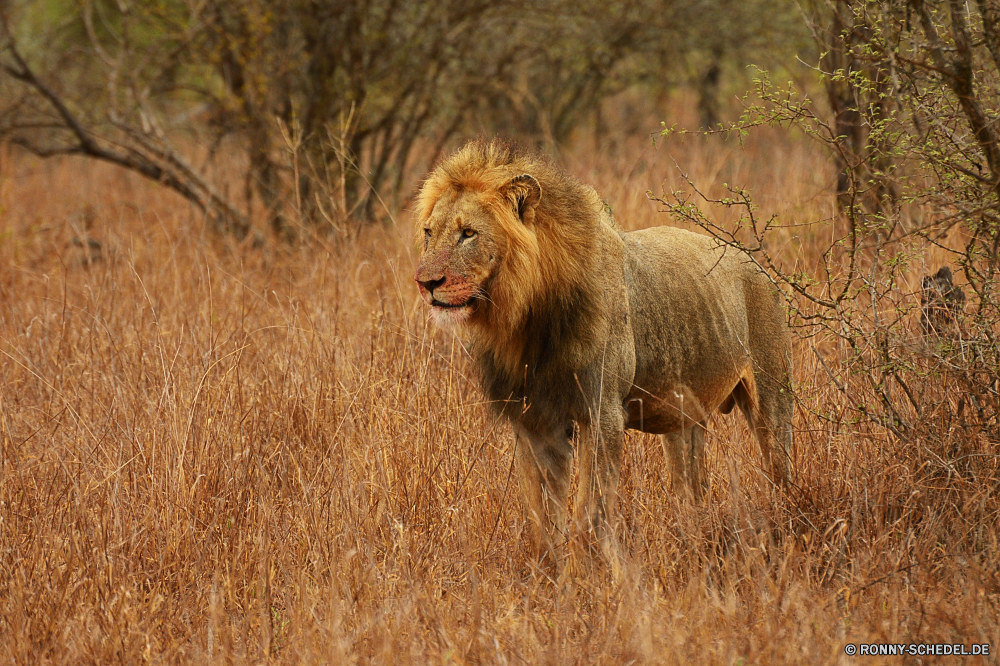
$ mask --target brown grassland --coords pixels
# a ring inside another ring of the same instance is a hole
[[[405,210],[394,225],[369,229],[350,242],[328,238],[293,246],[272,241],[255,250],[211,235],[182,200],[130,173],[79,160],[40,161],[7,151],[0,158],[0,663],[424,663],[579,664],[674,663],[749,664],[900,663],[900,658],[846,657],[846,643],[989,643],[992,656],[961,659],[963,663],[996,663],[1000,645],[1000,467],[996,442],[951,430],[942,416],[939,444],[903,440],[845,419],[836,427],[814,415],[844,412],[844,398],[819,359],[837,371],[839,349],[824,339],[798,339],[795,347],[797,394],[792,489],[778,492],[766,483],[741,414],[714,417],[709,438],[710,498],[700,507],[674,496],[657,439],[628,434],[620,500],[628,568],[618,583],[599,567],[589,575],[538,571],[526,560],[509,427],[491,418],[460,343],[430,326],[412,280],[415,257]],[[832,164],[807,143],[774,130],[755,137],[743,148],[720,140],[678,139],[652,148],[647,135],[624,139],[605,156],[583,140],[563,156],[568,171],[598,188],[627,228],[672,223],[644,194],[681,185],[671,157],[711,192],[725,181],[750,187],[763,209],[809,225],[788,228],[780,256],[807,271],[815,267],[834,209]],[[911,276],[910,291],[943,260],[930,254]],[[81,244],[88,218],[100,250]]]

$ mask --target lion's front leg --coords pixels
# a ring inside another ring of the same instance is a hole
[[[573,453],[570,437],[565,429],[539,435],[528,431],[519,424],[515,424],[515,456],[519,473],[519,483],[529,529],[530,540],[534,555],[541,559],[548,557],[554,559],[556,546],[563,542],[566,523],[566,511]]]
[[[624,437],[624,415],[618,410],[611,408],[599,415],[600,424],[580,423],[579,468],[579,484],[575,510],[575,521],[579,529],[583,530],[586,537],[596,543],[601,552],[616,572],[621,566],[621,555],[616,534],[617,515],[616,510],[617,492]]]

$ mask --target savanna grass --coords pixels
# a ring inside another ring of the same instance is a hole
[[[201,231],[200,219],[180,199],[128,173],[76,160],[44,162],[5,152],[0,171],[0,657],[3,663],[628,663],[848,663],[846,643],[990,643],[993,663],[1000,648],[1000,485],[996,442],[953,428],[946,413],[925,415],[936,437],[904,442],[863,423],[844,419],[846,394],[829,379],[842,351],[823,339],[796,341],[795,485],[781,492],[768,485],[741,415],[717,416],[710,425],[710,500],[698,507],[673,495],[656,438],[629,434],[621,485],[622,530],[629,563],[624,581],[614,581],[598,566],[587,575],[538,571],[525,557],[509,427],[489,414],[460,343],[430,326],[411,279],[414,260],[404,212],[397,227],[371,228],[354,240],[241,247]],[[583,143],[564,155],[568,169],[607,196],[619,222],[631,228],[671,222],[644,195],[682,185],[670,156],[700,184],[741,183],[753,189],[764,208],[809,224],[788,230],[781,256],[810,270],[834,212],[831,165],[805,143],[775,133],[738,145],[697,138],[653,148],[640,136],[605,154]],[[947,391],[930,378],[923,391]],[[873,664],[900,660],[857,657]]]

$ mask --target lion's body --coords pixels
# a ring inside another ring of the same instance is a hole
[[[776,291],[764,275],[743,254],[714,246],[710,238],[666,226],[625,234],[627,253],[626,272],[637,361],[630,399],[641,399],[645,390],[656,396],[678,394],[680,385],[688,388],[709,414],[721,406],[728,412],[733,404],[745,399],[747,408],[759,403],[758,382],[788,384],[791,361],[790,340]],[[650,421],[643,426],[636,423],[635,409],[629,409],[628,426],[649,432],[668,433],[684,425],[661,409],[643,418]]]
[[[469,145],[432,173],[421,192],[417,215],[427,239],[417,277],[440,322],[457,325],[468,340],[486,394],[515,426],[522,493],[536,526],[536,546],[543,547],[563,521],[573,455],[573,424],[579,425],[580,494],[576,504],[580,519],[612,550],[613,530],[608,524],[614,505],[624,428],[661,434],[673,476],[686,480],[697,496],[705,486],[702,456],[705,427],[711,413],[738,405],[744,411],[776,476],[786,479],[791,430],[791,343],[776,290],[745,254],[717,247],[709,237],[665,227],[626,233],[616,226],[596,192],[565,176],[546,162],[496,143]]]

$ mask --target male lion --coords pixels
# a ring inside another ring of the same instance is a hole
[[[577,524],[592,532],[607,557],[617,554],[613,520],[625,428],[660,434],[673,479],[687,482],[697,498],[708,485],[702,462],[707,418],[717,410],[727,413],[737,404],[749,420],[766,463],[778,481],[787,481],[792,415],[790,338],[777,290],[745,254],[719,247],[708,237],[666,226],[626,233],[616,225],[596,191],[566,175],[545,160],[498,141],[470,143],[443,162],[425,181],[417,198],[416,221],[424,248],[414,277],[436,323],[455,328],[466,339],[484,392],[513,424],[520,483],[536,555],[544,555],[564,528],[573,454],[574,423],[579,427],[579,490],[575,505]]]

